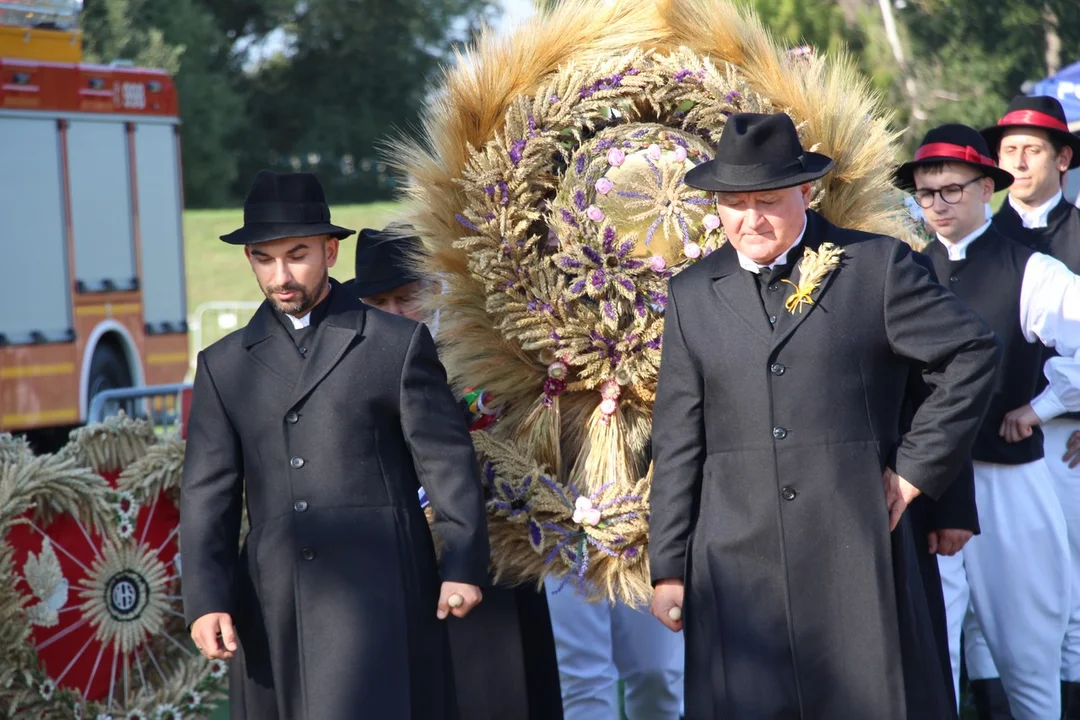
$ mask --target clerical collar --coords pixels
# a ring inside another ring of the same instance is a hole
[[[325,315],[333,288],[331,283],[326,297],[304,315],[298,318],[291,314],[280,312],[278,314],[288,319],[293,329],[297,330],[311,326],[313,320],[318,321],[321,317]]]
[[[1013,199],[1011,193],[1008,197],[1008,201],[1021,219],[1024,227],[1030,229],[1035,229],[1047,227],[1050,213],[1063,199],[1063,193],[1059,190],[1051,199],[1035,208],[1028,210],[1021,209]]]
[[[742,268],[758,275],[763,269],[769,269],[786,264],[790,253],[801,244],[807,228],[808,222],[804,215],[804,224],[802,229],[797,237],[790,247],[768,265],[760,265],[755,262],[740,252],[736,250],[739,263]]]
[[[984,234],[993,222],[988,219],[984,224],[974,231],[957,242],[952,242],[943,238],[939,233],[937,236],[938,241],[946,248],[950,261],[958,261],[966,259],[966,255],[968,247],[983,234]]]

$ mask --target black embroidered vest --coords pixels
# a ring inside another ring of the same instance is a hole
[[[950,289],[991,327],[1003,344],[1003,357],[996,376],[992,400],[972,451],[973,460],[998,464],[1017,465],[1035,461],[1043,456],[1043,438],[1041,429],[1036,428],[1031,437],[1012,445],[998,435],[1003,415],[1028,403],[1036,396],[1042,372],[1044,347],[1040,344],[1026,342],[1020,322],[1020,296],[1026,264],[1034,251],[1004,237],[992,227],[967,247],[966,260],[950,261],[947,250],[941,242],[935,240],[925,251],[932,261],[940,283]]]

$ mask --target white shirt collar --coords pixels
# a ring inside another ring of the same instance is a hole
[[[298,318],[290,314],[287,315],[292,324],[294,329],[299,329],[307,327],[310,325],[311,313],[309,312],[303,316]]]
[[[805,234],[807,226],[807,221],[804,215],[804,225],[798,236],[789,248],[768,265],[760,265],[736,250],[739,263],[742,268],[756,274],[760,274],[761,270],[768,268],[770,269],[779,265],[786,264],[788,255],[795,248],[800,244]]]
[[[1014,201],[1011,193],[1008,197],[1008,201],[1012,207],[1020,217],[1025,228],[1034,229],[1047,227],[1049,214],[1063,198],[1063,193],[1059,190],[1051,199],[1037,207],[1029,211],[1021,209]]]
[[[991,220],[987,220],[983,225],[971,233],[955,243],[945,239],[940,234],[936,235],[938,239],[947,250],[950,261],[958,261],[966,259],[966,252],[968,247],[983,234],[984,234],[991,224]]]

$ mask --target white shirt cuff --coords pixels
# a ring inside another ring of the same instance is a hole
[[[1066,412],[1069,409],[1060,401],[1051,388],[1047,387],[1044,391],[1037,396],[1031,403],[1031,407],[1042,422],[1046,422]]]

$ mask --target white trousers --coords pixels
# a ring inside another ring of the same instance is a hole
[[[559,582],[547,582],[546,586],[551,620],[555,640],[565,720],[619,720],[618,680],[625,684],[625,712],[629,720],[679,720],[683,707],[684,646],[682,634],[672,633],[650,614],[647,609],[638,610],[619,602],[613,606],[606,602],[588,603],[568,584],[556,593]]]
[[[1070,583],[1069,550],[1064,516],[1055,493],[1047,464],[1042,460],[1016,467],[975,462],[975,487],[981,531],[954,557],[938,557],[946,606],[954,686],[958,689],[960,668],[960,641],[963,632],[965,660],[969,678],[976,680],[1000,676],[1009,700],[1012,715],[1019,720],[1043,720],[1060,717],[1060,676],[1063,642],[1070,609]]]
[[[1070,553],[1072,588],[1069,622],[1062,650],[1062,663],[1061,680],[1080,683],[1080,466],[1070,469],[1062,459],[1067,447],[1068,440],[1072,433],[1080,430],[1080,420],[1059,419],[1043,424],[1045,460],[1051,472],[1055,490],[1066,521]]]

